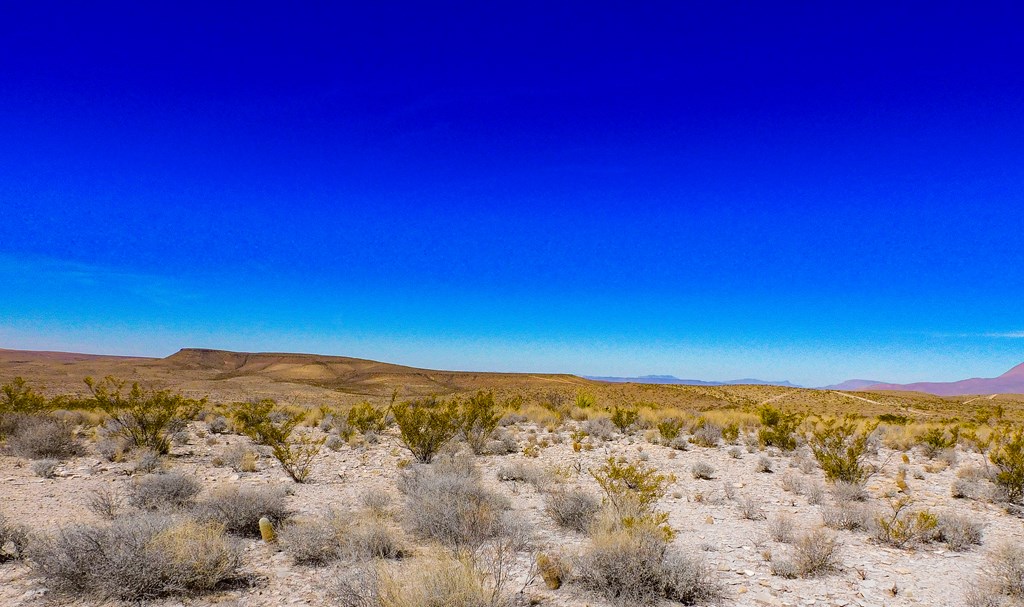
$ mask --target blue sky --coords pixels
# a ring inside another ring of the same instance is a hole
[[[350,355],[437,368],[566,372],[599,375],[671,374],[708,379],[756,377],[816,385],[857,377],[902,381],[992,376],[1024,360],[1024,81],[1021,13],[1012,4],[962,5],[932,2],[838,8],[807,3],[753,4],[517,4],[504,7],[312,4],[287,10],[260,5],[0,4],[0,281],[0,346],[163,356],[187,346]]]

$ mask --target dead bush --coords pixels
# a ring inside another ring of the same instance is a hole
[[[773,473],[773,462],[770,457],[765,456],[761,456],[758,460],[757,464],[755,467],[755,471],[759,473]]]
[[[850,502],[861,502],[866,501],[869,496],[864,485],[858,482],[849,482],[840,480],[835,482],[831,485],[831,492],[836,502],[843,504]]]
[[[202,489],[202,485],[195,477],[178,473],[161,473],[147,475],[138,479],[132,484],[128,499],[129,503],[135,507],[146,510],[153,510],[171,508],[184,508],[190,506]]]
[[[770,538],[774,541],[782,543],[791,543],[794,539],[794,524],[792,516],[783,512],[776,515],[769,520],[768,525],[768,533]]]
[[[589,530],[600,507],[600,500],[590,493],[578,488],[558,489],[545,495],[545,510],[559,526],[580,532],[585,533]]]
[[[801,535],[793,542],[791,555],[787,558],[772,559],[772,570],[773,574],[788,578],[799,577],[814,577],[830,573],[839,569],[840,563],[838,556],[838,546],[834,534],[822,529],[816,529]]]
[[[766,516],[758,500],[750,496],[744,496],[739,501],[738,505],[740,514],[742,518],[753,521],[764,520]]]
[[[535,465],[517,461],[508,464],[504,464],[498,468],[497,476],[500,481],[506,482],[510,481],[525,482],[533,486],[538,490],[547,484],[551,481],[551,475]]]
[[[945,543],[951,551],[965,551],[976,545],[982,545],[982,526],[966,516],[953,513],[939,514],[935,539]]]
[[[21,525],[15,524],[7,519],[6,516],[0,513],[0,563],[8,561],[20,559],[24,557],[29,535],[27,527]]]
[[[7,448],[12,454],[29,459],[50,459],[63,460],[80,455],[84,452],[82,445],[74,436],[73,428],[66,423],[50,417],[25,416],[7,439]]]
[[[54,478],[56,475],[56,469],[60,462],[55,459],[40,459],[42,460],[37,460],[32,463],[32,469],[34,474],[42,478]]]
[[[117,519],[110,524],[101,526],[75,525],[63,528],[54,535],[38,539],[30,548],[32,563],[37,572],[46,579],[50,588],[63,593],[129,601],[145,601],[165,596],[188,594],[211,590],[228,580],[238,576],[239,548],[224,536],[222,529],[215,525],[201,524],[186,518],[146,514]]]
[[[582,428],[584,432],[591,437],[605,441],[611,440],[615,436],[616,428],[610,419],[603,417],[597,417],[584,422]]]
[[[705,420],[693,433],[689,441],[698,446],[712,448],[717,447],[722,439],[722,427]]]
[[[259,518],[266,517],[276,526],[287,520],[290,514],[286,506],[284,489],[279,487],[255,486],[228,486],[213,491],[209,497],[197,504],[195,511],[200,520],[215,522],[224,526],[225,531],[231,534],[246,537],[259,537]]]
[[[440,457],[433,465],[419,466],[405,473],[400,480],[399,489],[405,495],[404,519],[410,531],[420,537],[434,540],[450,548],[456,549],[476,547],[506,530],[509,504],[503,497],[486,489],[479,478],[479,474],[469,457]]]
[[[94,490],[87,498],[86,506],[92,512],[98,516],[105,519],[112,520],[118,516],[124,508],[124,500],[121,492],[116,488],[105,487]]]

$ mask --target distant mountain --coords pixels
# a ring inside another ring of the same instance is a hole
[[[851,379],[837,384],[825,386],[820,389],[828,390],[860,390],[870,386],[885,383],[879,380]]]
[[[708,381],[692,379],[683,379],[670,375],[646,375],[637,377],[583,376],[587,379],[612,383],[631,383],[664,384],[707,386],[740,385],[768,385],[797,388],[801,387],[786,381],[770,381],[749,378],[725,381]]]
[[[882,390],[915,391],[928,393],[941,396],[976,395],[991,394],[1024,394],[1024,362],[1014,367],[999,377],[993,378],[974,378],[951,382],[924,382],[905,384],[898,384],[878,383],[865,386],[861,390]]]

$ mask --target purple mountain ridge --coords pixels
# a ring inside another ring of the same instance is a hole
[[[907,391],[917,391],[944,396],[998,394],[1024,394],[1024,363],[1021,363],[1000,376],[993,378],[974,378],[950,382],[923,382],[903,384],[878,383],[865,386],[858,389],[869,391],[884,390]]]

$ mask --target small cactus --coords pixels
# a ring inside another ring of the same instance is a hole
[[[276,535],[271,521],[266,517],[262,517],[259,521],[259,527],[261,535],[263,541],[268,543],[276,541]]]

